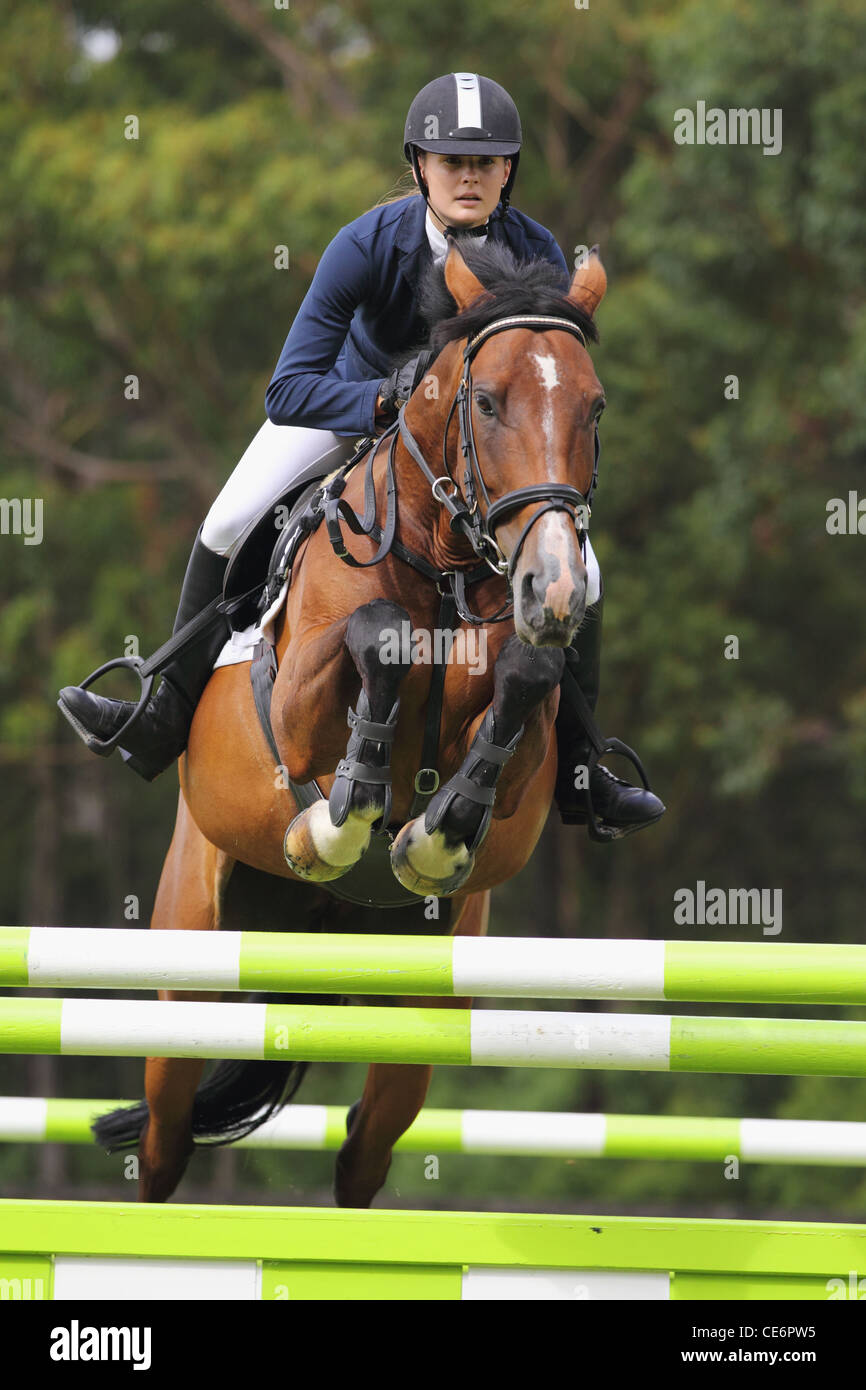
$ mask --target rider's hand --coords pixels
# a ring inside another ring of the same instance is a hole
[[[388,378],[381,383],[381,392],[379,398],[385,425],[394,420],[400,408],[408,401],[430,362],[432,354],[426,350],[409,359],[394,370]],[[377,404],[377,419],[379,411]]]
[[[374,418],[374,432],[378,434],[382,433],[393,421],[396,413],[386,408],[381,392],[377,397]]]

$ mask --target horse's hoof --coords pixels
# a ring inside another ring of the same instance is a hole
[[[284,839],[284,855],[289,868],[299,877],[307,881],[319,883],[331,881],[343,876],[357,863],[367,849],[370,839],[370,825],[353,816],[341,827],[335,827],[331,822],[328,802],[323,799],[296,816],[287,829]]]
[[[475,866],[475,856],[462,844],[455,850],[447,849],[441,830],[428,835],[424,827],[423,816],[404,825],[393,841],[390,852],[392,871],[402,886],[422,897],[445,896],[458,890],[466,883]]]

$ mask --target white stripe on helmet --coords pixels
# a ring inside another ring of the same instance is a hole
[[[481,96],[478,75],[473,73],[454,73],[457,92],[457,128],[468,127],[480,128],[482,124],[481,113]]]

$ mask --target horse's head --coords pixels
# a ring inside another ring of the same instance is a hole
[[[474,469],[479,514],[512,579],[515,630],[523,640],[535,646],[567,646],[584,618],[587,601],[587,573],[581,545],[594,478],[596,425],[604,406],[603,391],[586,348],[586,339],[596,337],[592,317],[606,290],[606,272],[594,251],[575,272],[568,291],[551,288],[550,267],[526,266],[526,278],[500,296],[480,281],[454,244],[445,263],[445,283],[460,313],[468,319],[470,344],[479,339],[462,373],[468,408],[464,415]],[[473,305],[487,305],[483,318],[490,330],[472,329]],[[493,326],[513,317],[530,320],[499,328]],[[538,296],[532,294],[533,278],[538,281]]]

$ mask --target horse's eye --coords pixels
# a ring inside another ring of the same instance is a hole
[[[491,416],[495,413],[493,405],[489,397],[480,392],[475,392],[475,402],[481,414],[487,416]]]

